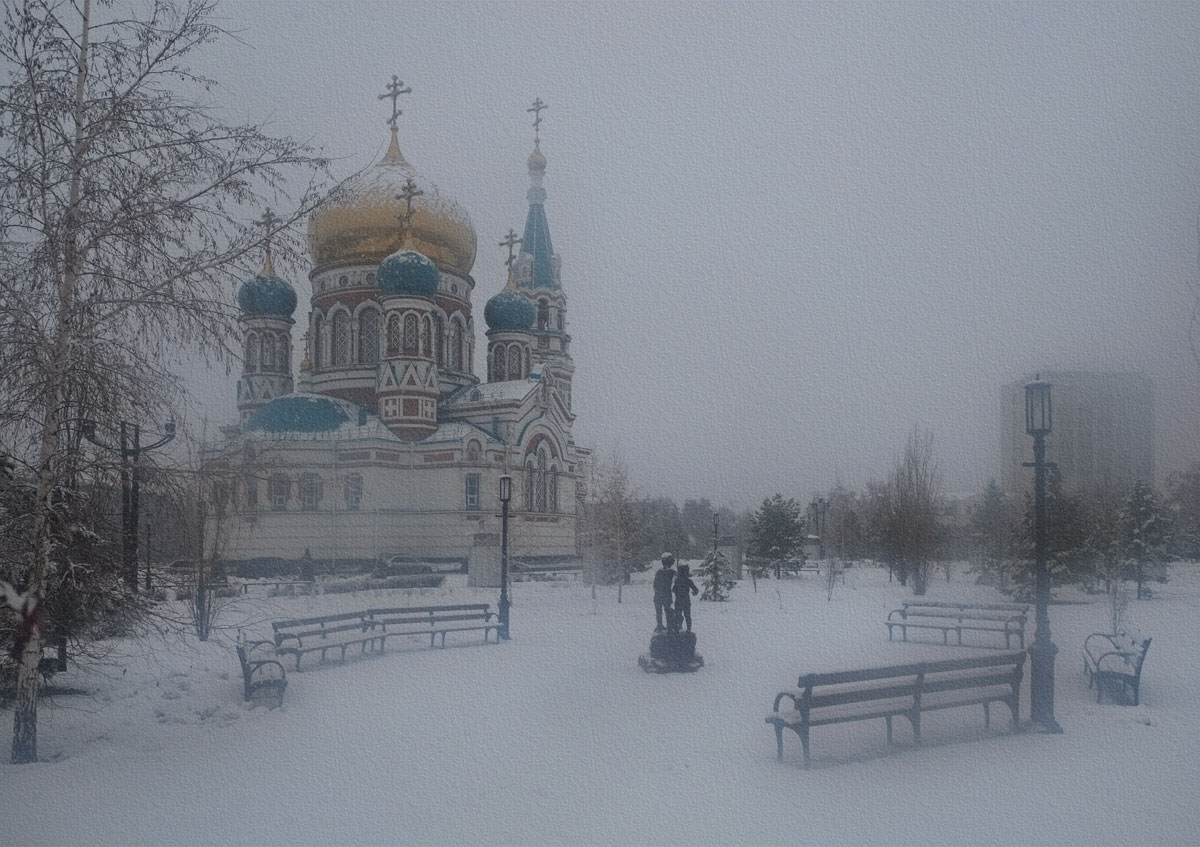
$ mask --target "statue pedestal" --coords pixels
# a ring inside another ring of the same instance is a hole
[[[696,640],[695,634],[690,632],[665,632],[653,634],[650,644],[650,653],[639,656],[638,665],[647,672],[664,673],[673,672],[691,672],[703,666],[703,658],[695,652]]]

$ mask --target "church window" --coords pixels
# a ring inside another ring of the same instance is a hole
[[[269,485],[272,510],[279,511],[286,510],[290,485],[287,476],[283,474],[276,474],[271,477]]]
[[[419,349],[418,326],[418,315],[414,312],[409,312],[404,315],[404,328],[403,351],[404,355],[417,355]]]
[[[319,369],[324,361],[321,344],[321,341],[323,329],[321,317],[317,315],[313,318],[311,352],[314,369]]]
[[[278,337],[279,348],[279,358],[278,363],[280,373],[291,373],[291,339],[289,333],[280,333]]]
[[[530,363],[530,353],[529,349],[526,345],[524,348],[523,346],[524,354],[524,373],[527,374],[531,371]]]
[[[549,471],[548,480],[548,510],[552,513],[556,513],[559,511],[558,488],[558,469],[556,465],[552,465]]]
[[[522,378],[521,355],[521,350],[520,346],[514,344],[509,347],[508,360],[508,368],[509,378],[514,380]]]
[[[256,333],[249,333],[246,338],[244,356],[244,368],[247,373],[251,373],[256,371],[258,367],[258,337]]]
[[[526,511],[533,511],[535,500],[534,496],[536,469],[531,457],[526,463],[525,471],[524,500],[524,506]]]
[[[537,306],[537,327],[540,331],[549,329],[549,301],[543,298],[538,301]]]
[[[538,512],[546,512],[546,455],[544,449],[539,449],[537,457],[537,473],[535,495],[536,500],[534,510]]]
[[[467,457],[468,461],[479,461],[481,454],[481,446],[479,442],[475,440],[468,441],[467,450]]]
[[[433,315],[433,334],[434,356],[439,367],[445,367],[444,350],[444,328],[441,316]]]
[[[299,488],[300,508],[305,511],[316,511],[320,498],[320,479],[316,473],[304,473],[300,475]]]
[[[564,315],[562,310],[558,310],[556,314],[556,324],[557,328],[560,332],[564,330]]]
[[[466,474],[465,487],[465,505],[467,510],[478,510],[480,506],[479,497],[480,479],[480,475],[476,473]]]
[[[390,356],[399,355],[401,348],[401,317],[397,314],[391,314],[388,319],[387,324],[386,340],[387,354]]]
[[[461,329],[460,325],[457,321],[452,319],[450,322],[448,343],[450,359],[449,364],[449,369],[453,371],[458,371],[462,370],[462,352]]]
[[[379,340],[378,336],[379,322],[379,313],[374,309],[367,309],[360,314],[359,321],[359,361],[364,364],[377,364],[379,360]]]
[[[269,333],[264,333],[261,339],[261,367],[264,372],[273,372],[275,369],[275,340],[273,334]]]
[[[423,315],[421,319],[421,325],[420,329],[421,335],[421,355],[427,357],[432,357],[432,342],[431,338],[432,330],[431,319],[429,315]]]
[[[504,349],[502,345],[496,345],[493,350],[493,358],[492,381],[502,382],[506,380],[505,355]]]
[[[350,364],[351,356],[351,335],[350,316],[345,312],[338,312],[333,319],[333,354],[332,358],[334,366],[342,366]]]
[[[345,476],[345,488],[344,493],[347,510],[358,511],[362,500],[363,480],[360,474],[355,473]]]

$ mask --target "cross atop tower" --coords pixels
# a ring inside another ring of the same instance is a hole
[[[273,212],[269,206],[260,219],[256,222],[263,230],[265,234],[264,249],[265,258],[264,267],[264,273],[273,275],[272,250],[272,240],[274,232],[281,221]]]
[[[412,89],[399,80],[397,75],[393,75],[392,80],[386,87],[386,92],[377,96],[377,99],[392,99],[392,115],[386,122],[395,130],[397,123],[397,118],[403,113],[398,107],[398,100],[401,95],[411,93]]]
[[[401,216],[402,236],[403,238],[413,214],[413,200],[418,197],[424,195],[424,191],[418,188],[412,177],[408,177],[405,182],[400,192],[395,196],[397,200],[401,200],[405,202],[405,211]]]
[[[522,239],[517,237],[514,229],[510,228],[503,241],[499,242],[499,246],[508,248],[508,257],[505,263],[510,270],[514,260],[514,247],[522,243]]]
[[[532,112],[536,115],[532,125],[535,130],[535,143],[540,140],[540,125],[542,121],[541,114],[543,110],[548,109],[548,106],[538,96],[533,103],[531,108],[527,109],[527,112]]]

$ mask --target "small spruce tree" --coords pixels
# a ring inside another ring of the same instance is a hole
[[[701,600],[724,601],[729,600],[729,592],[734,586],[734,581],[728,577],[729,569],[727,559],[719,549],[714,548],[706,556],[699,570],[702,579]]]

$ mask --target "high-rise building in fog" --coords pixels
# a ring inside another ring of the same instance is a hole
[[[1047,459],[1059,465],[1065,490],[1078,492],[1108,491],[1123,495],[1137,481],[1154,482],[1154,427],[1152,382],[1145,374],[1078,371],[1042,371],[1039,378],[1052,384],[1053,429],[1047,440]],[[1024,385],[1035,377],[1007,383],[1001,389],[1001,485],[1010,495],[1030,489],[1033,471],[1022,464],[1032,461],[1032,440],[1025,431],[1025,410]]]

